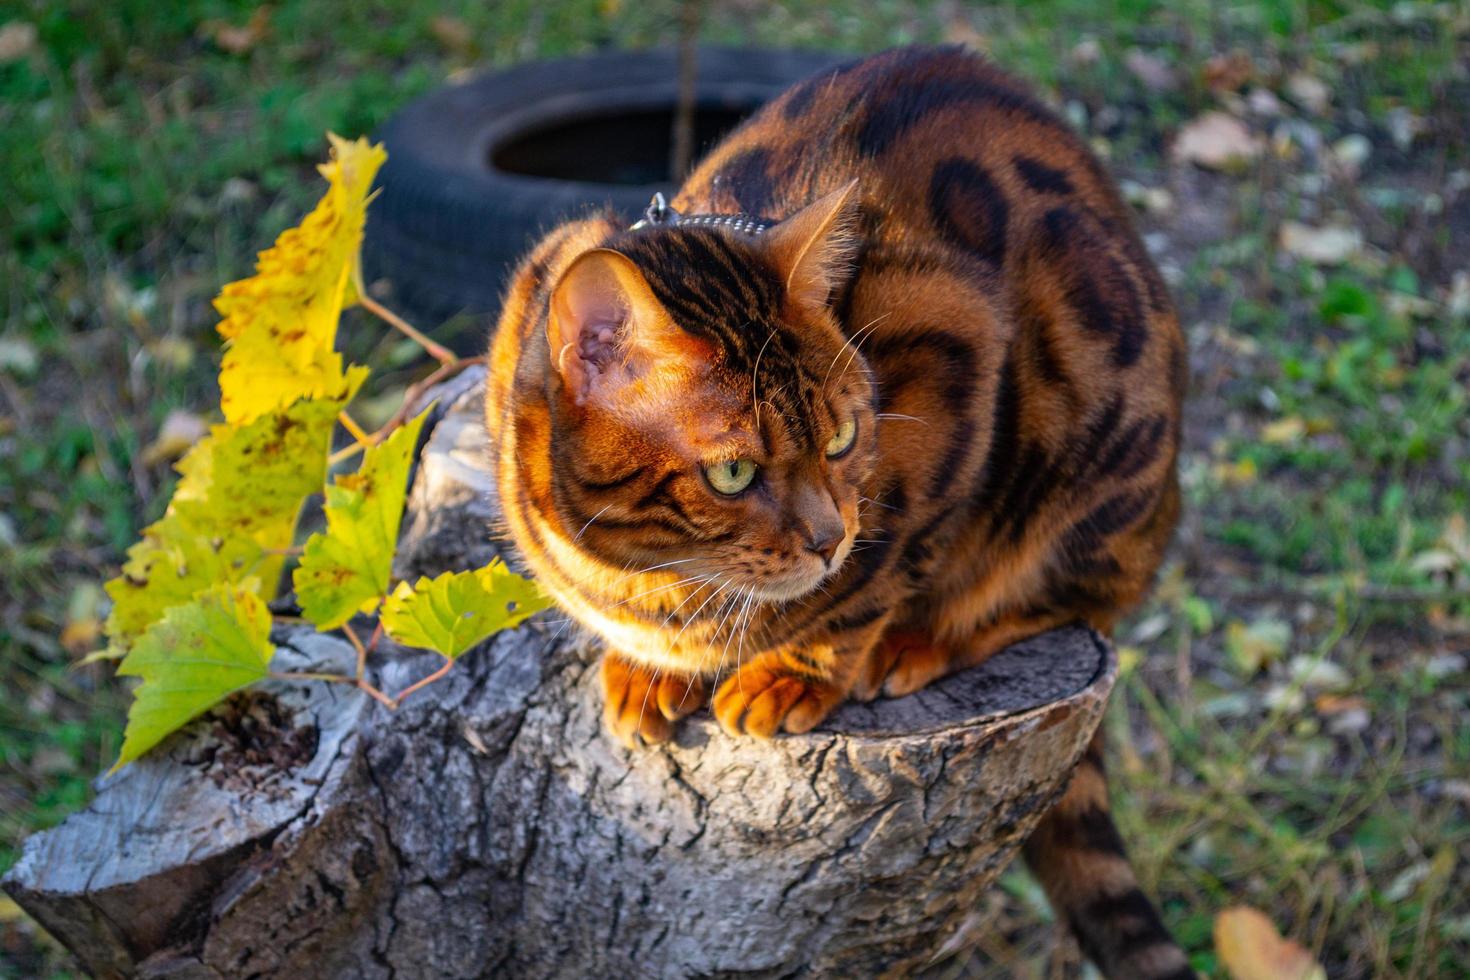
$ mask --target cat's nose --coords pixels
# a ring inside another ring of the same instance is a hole
[[[806,549],[822,558],[824,564],[830,564],[833,557],[844,536],[844,532],[840,526],[829,526],[820,528],[809,529],[804,536],[804,542]]]

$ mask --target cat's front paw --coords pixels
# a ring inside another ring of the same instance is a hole
[[[950,672],[953,665],[952,654],[926,633],[905,630],[890,632],[871,650],[854,684],[853,698],[868,702],[881,694],[891,697],[899,697],[917,691]]]
[[[735,675],[725,680],[716,693],[712,704],[713,712],[723,729],[730,735],[746,734],[769,739],[781,729],[794,734],[808,732],[823,720],[844,700],[846,693],[843,688],[796,673],[782,664],[778,654],[764,654],[741,667]]]
[[[649,669],[617,654],[609,653],[603,657],[601,672],[604,695],[604,720],[608,729],[630,748],[637,747],[639,740],[647,745],[666,741],[673,736],[673,723],[698,709],[706,702],[708,690],[700,678]]]

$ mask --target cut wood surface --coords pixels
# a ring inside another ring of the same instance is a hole
[[[31,837],[3,887],[97,975],[184,978],[284,977],[897,976],[921,971],[963,922],[1066,780],[1096,726],[1116,674],[1116,658],[1099,636],[1078,626],[1044,634],[908,698],[844,706],[814,733],[765,741],[729,738],[704,712],[683,722],[672,745],[629,751],[601,732],[596,642],[569,628],[553,611],[468,653],[448,676],[391,713],[347,686],[272,682],[200,720],[149,756],[100,781],[95,802],[59,827]],[[397,572],[413,576],[481,565],[495,552],[493,488],[486,466],[477,369],[445,384],[409,499]],[[351,670],[352,649],[338,638],[290,625],[276,629],[277,670]],[[439,658],[388,647],[369,664],[381,688],[396,690],[433,670]]]

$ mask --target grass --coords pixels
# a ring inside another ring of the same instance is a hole
[[[1145,881],[1201,970],[1221,976],[1210,935],[1214,914],[1230,903],[1254,904],[1314,952],[1334,977],[1470,976],[1470,547],[1455,521],[1470,515],[1470,157],[1463,112],[1470,99],[1470,4],[1303,0],[1168,4],[1130,0],[963,5],[879,1],[824,4],[728,0],[710,5],[707,41],[871,49],[908,41],[967,40],[1031,79],[1089,135],[1120,177],[1172,196],[1165,206],[1141,207],[1139,221],[1168,278],[1190,340],[1194,374],[1183,459],[1188,514],[1155,596],[1118,634],[1129,665],[1109,717],[1120,819]],[[217,350],[208,298],[312,203],[323,132],[367,133],[408,100],[466,69],[600,47],[670,43],[676,30],[672,2],[446,3],[276,3],[263,37],[240,54],[216,43],[218,23],[247,25],[254,3],[29,2],[0,13],[38,28],[32,49],[0,65],[0,570],[0,870],[13,862],[20,839],[85,804],[91,778],[116,756],[125,693],[104,668],[71,666],[97,642],[98,590],[140,525],[160,512],[173,477],[144,453],[169,411],[211,405]],[[1012,871],[992,899],[978,954],[956,968],[971,975],[1050,976],[1076,965],[1023,872]],[[1272,152],[1230,177],[1170,163],[1164,148],[1180,126],[1211,108],[1237,112],[1253,87],[1277,94],[1283,116],[1251,119]],[[0,974],[69,976],[66,957],[12,909],[0,904]],[[1277,246],[1284,220],[1356,229],[1366,245],[1340,265],[1314,266]],[[1173,71],[1174,84],[1152,89],[1127,64],[1133,48]],[[1244,84],[1224,93],[1208,81],[1233,53],[1248,69]],[[1371,151],[1356,173],[1332,148],[1345,137],[1364,136]],[[1306,109],[1292,90],[1302,76],[1326,84],[1328,105]]]

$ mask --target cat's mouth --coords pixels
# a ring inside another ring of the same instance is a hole
[[[828,562],[823,562],[820,558],[801,562],[800,566],[787,572],[764,575],[750,583],[751,590],[757,599],[768,602],[789,602],[811,594],[839,572],[852,549],[853,535],[849,533]]]

